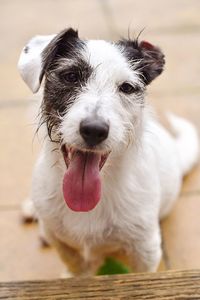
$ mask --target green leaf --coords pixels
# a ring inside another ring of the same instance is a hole
[[[99,269],[97,272],[97,275],[104,275],[119,274],[130,273],[130,271],[127,266],[124,265],[118,261],[113,258],[109,257],[107,257],[104,263]]]

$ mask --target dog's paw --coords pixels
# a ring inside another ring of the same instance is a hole
[[[24,223],[28,223],[37,222],[38,219],[36,213],[33,202],[29,199],[29,198],[25,200],[22,205],[22,222]]]

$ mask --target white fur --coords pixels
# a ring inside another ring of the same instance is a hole
[[[49,35],[47,36],[37,36],[30,40],[28,44],[24,48],[21,53],[18,64],[18,68],[23,79],[26,83],[33,93],[35,93],[39,90],[40,84],[39,78],[41,73],[42,68],[42,64],[41,53],[53,38],[56,35]],[[25,52],[28,51],[28,53]]]
[[[71,211],[64,202],[62,192],[62,182],[66,167],[60,151],[51,151],[56,147],[47,138],[44,145],[34,171],[31,198],[48,236],[55,244],[59,242],[79,250],[85,261],[90,262],[96,259],[93,250],[99,247],[108,247],[113,251],[123,248],[128,255],[130,264],[133,264],[136,271],[155,271],[159,263],[161,255],[161,240],[159,224],[160,218],[166,216],[170,211],[179,193],[183,176],[196,162],[198,158],[198,138],[194,128],[189,122],[171,115],[169,119],[177,132],[177,138],[172,137],[154,118],[148,105],[143,108],[139,100],[134,96],[121,96],[116,86],[127,80],[133,84],[142,86],[136,71],[131,70],[126,60],[115,46],[103,41],[88,41],[86,50],[82,53],[96,71],[94,76],[89,80],[86,87],[66,114],[62,120],[60,131],[65,142],[81,148],[83,142],[78,130],[81,120],[94,114],[98,115],[110,123],[110,129],[108,139],[98,148],[102,151],[112,150],[101,174],[102,184],[102,198],[97,206],[92,211],[85,213]],[[25,80],[33,89],[37,91],[40,68],[36,62],[36,75],[29,75],[30,70],[24,65]],[[105,254],[103,249],[101,255]]]
[[[179,156],[181,168],[184,175],[186,175],[191,169],[194,166],[195,162],[195,158],[199,156],[199,145],[198,136],[196,131],[191,123],[184,119],[177,117],[170,113],[168,117],[171,123],[178,135],[177,137],[176,146],[178,149]]]

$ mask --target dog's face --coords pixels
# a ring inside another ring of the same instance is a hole
[[[94,193],[91,188],[87,187],[95,199],[99,198],[99,187],[98,172],[103,166],[108,156],[120,153],[131,143],[136,142],[142,123],[142,117],[144,105],[144,94],[146,86],[162,72],[164,64],[164,56],[158,48],[146,42],[124,40],[114,43],[98,40],[82,41],[78,36],[77,32],[72,29],[68,29],[55,36],[35,38],[24,50],[19,63],[23,77],[34,92],[38,90],[43,77],[45,74],[44,95],[41,110],[42,122],[46,123],[50,139],[61,143],[63,155],[68,169],[81,169],[96,188]],[[73,181],[76,171],[69,171],[64,181]],[[71,185],[63,193],[70,194]],[[88,210],[87,204],[82,210]],[[95,206],[97,200],[93,200]]]

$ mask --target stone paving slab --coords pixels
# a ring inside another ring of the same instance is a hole
[[[167,94],[174,95],[178,94],[192,96],[197,93],[200,98],[200,87],[199,80],[200,66],[199,62],[200,44],[200,34],[194,33],[187,36],[183,34],[177,35],[170,34],[164,35],[161,34],[157,35],[150,35],[147,37],[149,41],[159,46],[162,50],[165,55],[166,62],[164,71],[152,84],[150,88],[163,95]]]
[[[162,95],[156,92],[151,90],[148,96],[147,95],[147,100],[151,103],[156,110],[164,112],[171,112],[187,119],[193,123],[196,127],[199,132],[200,132],[200,120],[199,116],[200,112],[200,108],[199,95],[197,94],[192,95],[192,94],[181,95],[177,94],[178,95],[168,94],[162,94]]]
[[[199,222],[200,200],[200,194],[195,194],[193,195],[180,197],[175,206],[169,217],[164,220],[162,224],[163,235],[165,242],[165,246],[170,264],[170,269],[195,269],[200,268],[200,229]]]
[[[183,185],[182,187],[182,191],[181,193],[182,195],[187,194],[200,194],[200,164],[198,164],[184,179]]]
[[[0,224],[1,238],[0,245],[1,249],[0,256],[0,281],[8,281],[42,279],[48,279],[59,278],[65,269],[64,265],[63,265],[53,249],[51,248],[41,248],[38,236],[38,227],[36,224],[32,225],[25,225],[21,224],[21,214],[20,210],[0,210]]]
[[[27,197],[30,187],[33,164],[36,158],[37,150],[37,139],[33,140],[33,132],[31,123],[28,117],[28,105],[24,106],[26,107],[20,106],[9,108],[0,109],[0,135],[1,143],[5,146],[1,148],[0,163],[1,169],[0,174],[1,178],[0,183],[0,207],[6,207],[20,205],[25,197]]]
[[[31,120],[28,98],[32,95],[19,76],[16,66],[20,51],[26,42],[33,36],[37,34],[51,34],[69,26],[78,28],[82,37],[89,38],[117,39],[121,36],[127,36],[129,27],[130,36],[136,35],[145,27],[140,39],[145,39],[160,46],[166,56],[166,65],[165,72],[149,88],[148,99],[156,105],[160,110],[169,110],[189,119],[197,126],[200,133],[200,88],[199,83],[200,65],[199,61],[200,45],[200,0],[175,0],[164,1],[152,0],[148,2],[144,0],[78,0],[59,0],[55,2],[51,0],[36,1],[17,0],[13,1],[0,0],[0,17],[2,26],[0,26],[1,43],[0,48],[0,76],[2,80],[0,91],[0,137],[2,145],[0,159],[1,172],[0,177],[0,229],[1,233],[0,280],[45,279],[58,277],[64,268],[52,249],[41,250],[39,246],[37,225],[26,226],[20,225],[20,204],[29,193],[33,165],[38,151],[38,144],[36,140],[32,149],[33,131],[30,126]],[[200,247],[199,222],[200,164],[185,179],[182,191],[182,195],[175,206],[173,212],[163,223],[163,233],[166,252],[171,268],[195,268],[200,267],[199,251]],[[165,263],[162,261],[160,269],[165,269]]]
[[[197,0],[180,0],[172,1],[174,0],[165,1],[151,0],[149,3],[145,0],[135,1],[137,0],[107,0],[106,3],[107,10],[109,11],[110,17],[115,26],[117,32],[121,35],[127,35],[128,29],[126,28],[130,27],[131,31],[134,30],[137,32],[144,28],[150,33],[163,33],[161,34],[169,33],[173,34],[182,33],[184,34],[188,32],[200,32],[200,20],[199,16],[200,8],[200,2]]]

